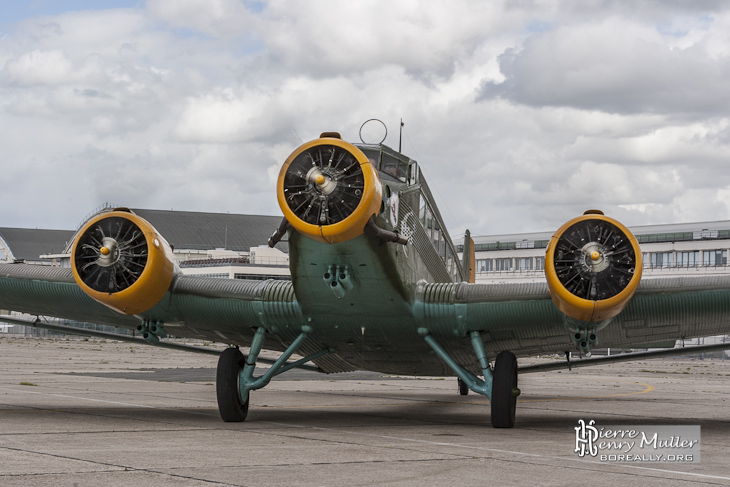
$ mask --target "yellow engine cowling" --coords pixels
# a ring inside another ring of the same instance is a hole
[[[79,231],[72,247],[71,262],[74,278],[83,291],[97,301],[121,313],[133,315],[145,312],[157,304],[170,288],[175,271],[172,251],[166,240],[162,238],[150,223],[126,209],[118,209],[92,217]]]
[[[583,215],[567,222],[553,236],[546,251],[545,271],[552,300],[561,312],[574,319],[585,322],[598,322],[610,319],[620,313],[633,295],[640,282],[642,270],[642,256],[637,240],[625,226],[597,210],[589,210]]]
[[[325,133],[318,139],[303,144],[288,157],[281,169],[277,183],[277,199],[286,219],[294,229],[312,239],[327,243],[343,242],[361,235],[368,220],[380,210],[382,199],[382,188],[377,171],[360,149],[340,139],[337,133]]]

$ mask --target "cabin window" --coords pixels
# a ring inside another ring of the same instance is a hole
[[[440,228],[438,223],[434,218],[433,223],[433,230],[432,239],[434,247],[437,251],[438,253],[439,249],[439,243],[441,235],[441,233]]]
[[[418,165],[414,162],[409,166],[408,177],[408,184],[411,185],[416,184],[418,180]]]
[[[420,193],[419,220],[434,248],[434,249],[443,262],[449,275],[455,276],[459,280],[459,270],[452,244],[448,241],[445,231],[441,229],[440,225],[429,205],[425,194]]]
[[[427,205],[425,215],[426,213],[426,220],[425,225],[426,233],[428,237],[432,242],[433,238],[433,220],[431,212],[429,207]]]

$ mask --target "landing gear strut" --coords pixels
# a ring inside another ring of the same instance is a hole
[[[220,355],[217,367],[216,382],[216,389],[219,412],[222,419],[226,422],[241,422],[245,420],[248,412],[249,405],[248,394],[246,396],[246,400],[242,401],[239,391],[239,375],[245,364],[245,358],[238,348],[228,348]]]
[[[217,368],[216,390],[219,410],[221,418],[226,422],[240,422],[245,420],[248,412],[250,391],[266,387],[273,377],[329,353],[333,353],[334,349],[323,349],[294,362],[287,362],[291,355],[297,351],[302,343],[313,330],[311,326],[306,325],[301,327],[301,332],[283,353],[265,373],[257,378],[254,374],[256,362],[264,344],[266,329],[260,326],[254,334],[248,357],[244,357],[238,348],[228,348],[220,355]]]
[[[471,342],[482,370],[483,380],[477,377],[455,361],[438,343],[430,334],[428,329],[420,327],[417,331],[436,354],[440,358],[454,371],[458,378],[459,393],[465,395],[470,390],[487,397],[491,403],[491,422],[493,427],[500,428],[512,428],[515,422],[516,400],[521,391],[517,388],[517,363],[515,355],[511,352],[505,351],[500,352],[495,361],[494,369],[490,368],[481,334],[477,331],[470,332]]]

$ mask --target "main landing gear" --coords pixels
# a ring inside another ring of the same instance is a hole
[[[253,376],[258,356],[263,347],[266,329],[262,327],[257,329],[252,341],[248,357],[244,356],[238,348],[228,348],[220,355],[217,368],[216,389],[219,412],[224,422],[241,422],[246,419],[249,407],[250,391],[266,387],[273,377],[333,351],[329,349],[324,349],[295,362],[287,363],[292,354],[296,352],[312,330],[310,326],[305,325],[301,328],[301,332],[288,348],[266,373],[258,377]]]
[[[512,352],[506,351],[502,351],[498,355],[495,361],[491,402],[491,421],[493,426],[497,428],[510,428],[514,426],[516,410],[516,399],[520,392],[517,386],[517,382],[518,374],[516,357]]]
[[[239,391],[239,375],[245,364],[245,358],[238,348],[228,348],[220,355],[217,367],[216,384],[216,388],[218,407],[221,418],[226,422],[240,422],[245,420],[248,412],[249,404],[249,397],[248,393],[243,401]]]
[[[466,395],[470,390],[488,397],[491,404],[491,425],[496,428],[510,428],[514,426],[516,409],[516,399],[520,392],[517,386],[517,378],[518,374],[516,357],[512,352],[506,351],[499,352],[495,362],[493,371],[488,362],[481,334],[477,331],[470,332],[471,341],[481,367],[484,379],[480,379],[457,363],[448,354],[429,333],[426,328],[419,328],[418,332],[439,357],[455,372],[458,377],[459,394]]]
[[[457,379],[458,393],[461,395],[468,395],[469,391],[469,387],[462,379],[458,378]]]

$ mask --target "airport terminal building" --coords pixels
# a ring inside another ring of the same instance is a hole
[[[643,278],[663,276],[730,274],[728,266],[728,251],[730,247],[730,220],[706,222],[627,227],[636,237],[641,247],[643,260]],[[553,232],[472,236],[475,244],[476,281],[484,283],[503,282],[535,282],[544,280],[544,256]],[[462,251],[463,245],[458,245],[458,250]]]
[[[274,250],[268,247],[267,240],[280,223],[281,217],[268,216],[139,209],[131,210],[152,224],[163,237],[171,244],[176,262],[185,274],[209,277],[251,279],[289,279],[288,250],[286,242],[281,242]],[[0,228],[0,262],[11,262],[22,261],[33,264],[70,267],[71,246],[77,231],[4,228]],[[112,207],[105,205],[87,218]]]
[[[220,278],[243,279],[289,279],[288,247],[285,239],[272,250],[266,243],[281,221],[281,217],[269,216],[140,209],[133,209],[135,213],[150,222],[172,246],[176,262],[185,274]],[[706,275],[730,273],[728,266],[728,252],[730,248],[730,220],[628,227],[638,239],[643,255],[644,277],[676,275]],[[484,283],[499,282],[536,282],[544,279],[544,255],[553,232],[473,236],[475,245],[476,281]],[[76,233],[72,230],[56,230],[0,228],[0,262],[22,261],[32,264],[70,267],[70,247]],[[453,236],[458,252],[463,251],[461,236]],[[94,213],[104,211],[111,206],[104,206]]]

